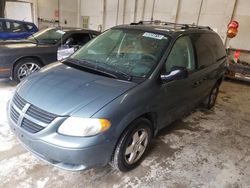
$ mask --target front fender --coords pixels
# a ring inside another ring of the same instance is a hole
[[[110,130],[106,133],[109,137],[117,140],[127,127],[136,119],[144,115],[149,113],[155,115],[155,122],[157,122],[157,111],[158,107],[157,98],[157,90],[154,89],[154,87],[146,86],[151,88],[146,93],[144,88],[136,88],[129,92],[122,95],[111,102],[104,107],[98,112],[91,117],[96,118],[105,118],[111,121],[111,126]],[[158,131],[157,123],[154,123],[154,132]]]

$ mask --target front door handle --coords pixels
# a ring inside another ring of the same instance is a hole
[[[197,87],[202,83],[200,81],[196,81],[194,84],[195,87]]]
[[[195,80],[194,86],[196,86],[196,87],[201,84],[208,79],[206,78],[208,77],[205,77],[200,80],[196,81]]]
[[[203,81],[206,81],[207,79],[207,77],[205,77],[204,76]]]

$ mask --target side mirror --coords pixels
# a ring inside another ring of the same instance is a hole
[[[165,74],[161,74],[161,76],[160,76],[162,81],[166,82],[174,80],[179,80],[184,79],[188,77],[188,70],[184,67],[173,66],[170,72],[171,73]]]

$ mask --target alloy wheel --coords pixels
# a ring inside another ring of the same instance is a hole
[[[29,62],[31,63],[26,63],[21,66],[18,70],[17,75],[18,79],[21,80],[23,79],[34,72],[39,70],[41,67],[35,63]]]
[[[148,144],[148,140],[149,136],[147,131],[145,129],[141,129],[137,131],[136,131],[130,139],[130,141],[129,141],[125,151],[125,161],[129,164],[133,164],[139,160],[145,151]]]

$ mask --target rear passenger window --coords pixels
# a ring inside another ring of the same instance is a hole
[[[9,32],[11,31],[11,23],[10,22],[6,22],[6,31]]]
[[[25,32],[26,31],[24,25],[21,23],[19,23],[13,22],[13,32]]]
[[[7,21],[6,24],[7,33],[8,32],[12,32],[16,33],[21,32],[25,32],[26,31],[24,25],[22,23],[12,22]]]
[[[178,39],[177,40],[174,45],[169,55],[165,64],[165,70],[167,73],[171,72],[171,69],[176,66],[180,67],[184,67],[188,69],[189,70],[193,70],[195,69],[195,65],[193,47],[190,38],[187,36],[185,36]]]
[[[4,32],[3,23],[4,22],[0,21],[0,32]]]
[[[224,48],[221,40],[220,37],[215,34],[194,34],[192,39],[194,43],[196,50],[198,66],[199,70],[200,69],[204,68],[216,62],[216,61],[224,56],[225,56],[225,50]]]

